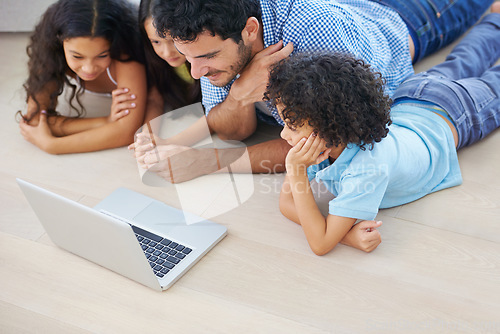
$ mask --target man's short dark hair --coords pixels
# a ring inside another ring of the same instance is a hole
[[[251,17],[255,17],[261,21],[261,12],[259,0],[156,0],[153,9],[153,14],[154,24],[160,36],[165,37],[166,33],[173,38],[183,41],[192,41],[196,40],[199,34],[205,31],[210,32],[213,36],[218,35],[224,40],[231,38],[237,43],[241,40],[241,33],[246,24],[247,19]]]
[[[369,64],[346,53],[336,53],[321,52],[297,54],[286,58],[275,65],[271,71],[265,98],[274,105],[279,104],[283,106],[282,115],[285,122],[292,127],[299,127],[306,123],[314,129],[318,136],[326,141],[328,147],[351,144],[357,144],[364,150],[367,144],[370,148],[375,143],[381,141],[388,133],[388,127],[391,123],[390,116],[390,99],[384,92],[384,81],[380,73],[372,70]]]

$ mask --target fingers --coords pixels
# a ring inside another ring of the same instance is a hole
[[[283,41],[281,39],[278,43],[270,45],[259,53],[259,56],[268,56],[273,54],[277,52],[282,49],[283,45]]]
[[[273,63],[285,58],[289,56],[293,51],[293,43],[289,42],[286,46],[283,47],[283,42],[282,40],[277,43],[272,45],[271,45],[263,50],[259,53],[259,57],[265,57],[269,56]]]
[[[306,152],[310,152],[311,156],[316,157],[320,156],[322,152],[326,151],[326,146],[324,140],[323,140],[317,136],[318,135],[314,132],[310,134],[308,138],[302,138],[302,140],[296,145],[295,145],[298,149],[299,153],[301,151],[305,154]]]
[[[368,231],[366,232],[370,232],[374,230],[382,225],[382,221],[375,221],[371,220],[373,221],[363,221],[358,224],[357,224],[359,229],[362,229]]]
[[[276,62],[286,58],[287,57],[293,52],[293,43],[290,42],[280,50],[276,52],[272,55],[274,62]]]
[[[129,109],[127,109],[119,111],[114,114],[114,119],[116,120],[120,119],[124,117],[130,113]]]
[[[113,102],[115,102],[118,104],[122,104],[129,101],[133,100],[136,98],[136,94],[128,94],[129,91],[128,88],[119,88],[112,91],[112,96]],[[135,107],[135,103],[129,103],[129,105],[134,105]]]
[[[119,96],[123,96],[127,94],[129,91],[129,89],[127,88],[116,88],[118,89],[114,89],[111,94],[112,94],[112,98],[118,98]]]
[[[330,148],[327,149],[321,153],[320,154],[316,160],[315,163],[318,164],[325,160],[329,157],[329,155],[332,149]]]
[[[130,109],[136,107],[136,103],[131,101],[137,98],[135,94],[129,94],[129,88],[118,88],[112,91],[112,99],[114,108],[114,114],[117,119],[125,116],[129,113]]]
[[[146,165],[150,165],[158,163],[160,161],[160,157],[157,150],[150,150],[144,154],[144,158],[143,160]]]
[[[40,122],[45,122],[46,124],[47,120],[47,112],[46,110],[42,110],[40,114]]]

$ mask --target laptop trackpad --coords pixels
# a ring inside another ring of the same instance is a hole
[[[160,202],[153,201],[153,202],[135,216],[132,221],[138,225],[155,230],[161,233],[171,231],[173,228],[186,226],[186,220],[182,211],[166,205]]]

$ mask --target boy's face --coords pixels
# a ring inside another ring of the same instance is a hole
[[[308,125],[307,121],[301,126],[293,127],[289,126],[287,120],[283,118],[282,111],[285,107],[281,104],[277,104],[277,107],[279,115],[282,119],[284,121],[285,125],[281,133],[281,137],[288,142],[289,145],[294,146],[303,138],[308,138],[314,130],[311,126]]]

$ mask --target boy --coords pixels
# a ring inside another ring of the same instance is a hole
[[[293,147],[286,156],[287,175],[280,196],[280,210],[288,218],[301,225],[311,248],[318,255],[326,254],[340,242],[370,252],[380,244],[380,235],[376,228],[382,223],[366,221],[355,225],[356,220],[373,220],[380,209],[401,205],[418,199],[432,192],[461,184],[462,180],[456,150],[483,138],[500,125],[500,66],[490,68],[500,57],[500,8],[495,3],[491,12],[453,50],[445,62],[408,79],[395,91],[393,107],[384,92],[384,82],[380,74],[374,72],[363,61],[346,54],[304,54],[282,60],[271,72],[266,98],[275,106],[286,125],[280,135]],[[309,182],[313,178],[324,183],[336,197],[329,203],[329,214],[326,218],[320,213],[312,194]]]

